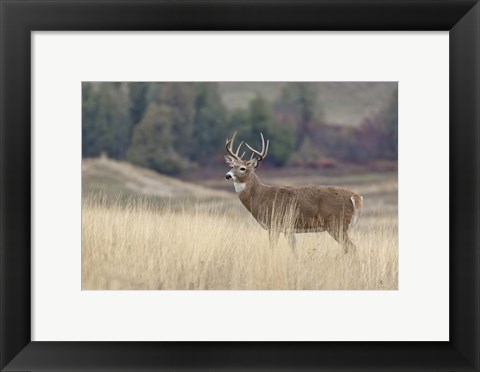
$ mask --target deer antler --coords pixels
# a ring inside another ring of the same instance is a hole
[[[239,152],[241,147],[244,142],[244,141],[241,142],[237,148],[236,152],[234,153],[232,148],[235,137],[237,132],[235,130],[235,132],[230,140],[227,137],[226,142],[226,149],[229,154],[237,160],[242,160],[243,156],[244,156],[245,152],[240,156],[239,157]]]
[[[258,161],[262,161],[266,156],[268,152],[269,142],[269,140],[267,140],[266,145],[265,147],[265,141],[262,133],[260,132],[262,143],[262,148],[261,152],[258,151],[254,149],[246,143],[245,144],[252,152],[258,155]]]

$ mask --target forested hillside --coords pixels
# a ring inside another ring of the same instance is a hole
[[[254,146],[258,146],[260,132],[270,139],[271,145],[266,162],[273,166],[284,166],[335,167],[338,162],[347,162],[367,164],[372,161],[383,160],[397,161],[398,92],[396,83],[365,83],[361,82],[333,83],[208,83],[170,82],[166,83],[84,82],[82,88],[82,145],[83,157],[97,157],[104,154],[111,158],[123,160],[167,174],[175,174],[201,166],[209,166],[223,161],[225,138],[238,129],[238,137]]]
[[[359,126],[364,118],[384,108],[392,94],[397,89],[397,84],[390,82],[311,82],[316,92],[315,109],[327,123],[348,126]],[[287,83],[281,82],[219,82],[219,89],[224,103],[230,109],[246,108],[251,100],[258,94],[264,96],[267,100],[274,101],[281,93]]]

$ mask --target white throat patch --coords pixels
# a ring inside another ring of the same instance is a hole
[[[240,193],[242,191],[246,188],[246,183],[240,183],[234,182],[234,185],[236,193]]]

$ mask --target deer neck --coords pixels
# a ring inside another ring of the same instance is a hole
[[[245,181],[244,183],[238,182],[234,182],[235,193],[236,192],[238,194],[245,190],[247,185],[247,184]]]
[[[256,175],[255,173],[252,173],[248,180],[244,183],[242,183],[242,186],[238,185],[235,186],[236,190],[241,188],[241,191],[237,191],[237,195],[244,206],[250,211],[252,210],[254,204],[257,204],[256,200],[262,193],[262,191],[265,186]]]
[[[248,179],[243,182],[234,182],[234,184],[235,190],[237,194],[248,194],[257,187],[262,184],[254,172],[249,177]]]

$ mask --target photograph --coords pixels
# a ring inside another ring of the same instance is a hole
[[[398,82],[391,81],[229,82],[107,82],[83,81],[82,88],[82,290],[398,290]]]

